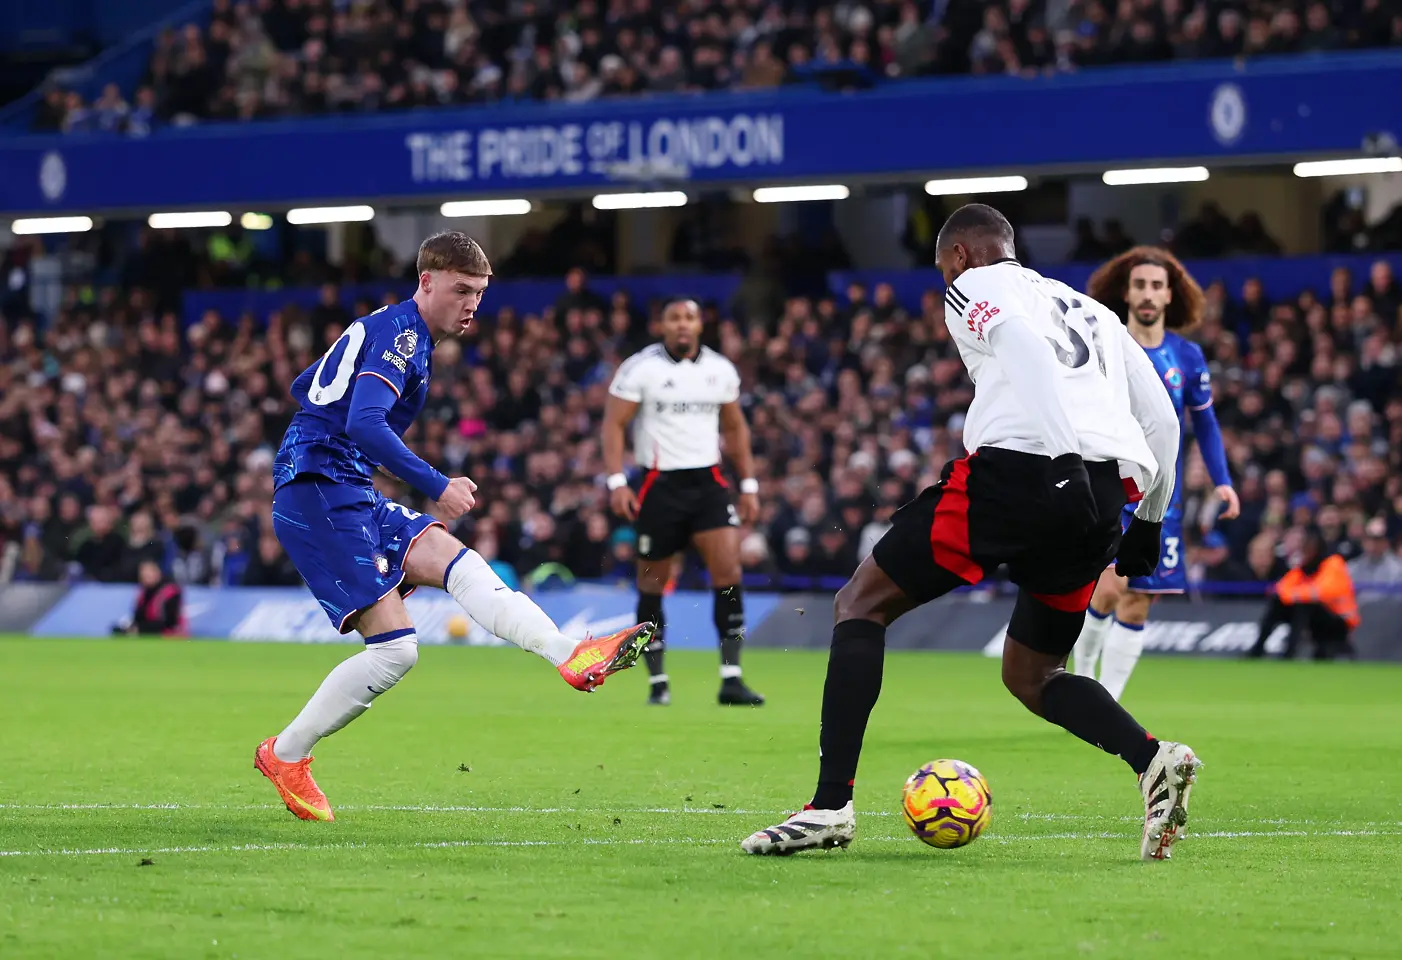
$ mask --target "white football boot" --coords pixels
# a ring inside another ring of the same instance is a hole
[[[855,816],[853,802],[849,802],[840,810],[820,809],[806,809],[791,815],[781,823],[754,833],[740,843],[746,853],[758,855],[789,855],[804,850],[819,848],[847,847],[853,840],[855,833]]]
[[[1187,820],[1189,795],[1201,762],[1186,744],[1165,741],[1160,743],[1155,757],[1139,781],[1145,804],[1145,818],[1141,846],[1141,860],[1166,860],[1170,858],[1173,844],[1182,837]]]

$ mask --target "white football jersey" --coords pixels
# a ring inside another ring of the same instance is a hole
[[[945,292],[945,320],[976,389],[964,426],[964,446],[972,452],[985,445],[1050,456],[1038,425],[1010,385],[1020,370],[1003,368],[987,340],[999,324],[1018,316],[1043,340],[1056,359],[1053,389],[1064,405],[1082,457],[1088,461],[1120,460],[1122,476],[1134,478],[1141,490],[1148,489],[1159,467],[1131,406],[1126,367],[1126,343],[1134,344],[1117,316],[1105,306],[1061,282],[1043,276],[1011,259],[966,271]]]
[[[740,397],[740,377],[733,363],[715,351],[703,346],[694,359],[675,360],[660,343],[648,347],[624,361],[619,367],[608,390],[612,396],[639,404],[633,423],[634,456],[637,463],[650,469],[663,471],[711,467],[721,463],[719,420],[721,406]]]

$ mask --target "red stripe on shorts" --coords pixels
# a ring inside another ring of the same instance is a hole
[[[1070,592],[1059,594],[1049,594],[1031,593],[1032,598],[1053,609],[1062,612],[1075,613],[1084,612],[1088,606],[1097,581],[1093,580],[1082,587]]]
[[[977,583],[984,578],[984,570],[970,558],[968,481],[970,457],[964,457],[954,462],[949,478],[943,484],[931,528],[931,544],[935,563],[969,583]]]
[[[714,465],[711,469],[712,475],[716,482],[723,488],[728,488],[729,486],[722,473],[719,465]]]
[[[654,469],[649,471],[645,476],[639,490],[637,499],[639,508],[641,507],[650,489],[657,479],[660,472]]]

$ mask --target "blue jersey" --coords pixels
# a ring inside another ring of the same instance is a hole
[[[1172,332],[1166,332],[1162,344],[1144,349],[1164,383],[1182,427],[1185,413],[1203,410],[1212,405],[1211,378],[1204,355],[1198,345]],[[1184,431],[1179,455],[1175,485],[1170,510],[1181,511],[1181,487],[1183,467],[1183,455],[1187,445],[1187,435]]]
[[[317,474],[341,482],[369,488],[376,464],[347,436],[347,421],[355,383],[360,376],[373,376],[387,383],[398,398],[386,415],[387,425],[400,438],[425,406],[431,374],[432,337],[413,300],[407,300],[356,320],[320,359],[295,379],[290,392],[300,406],[286,431],[273,465],[275,489],[289,482],[300,473]]]

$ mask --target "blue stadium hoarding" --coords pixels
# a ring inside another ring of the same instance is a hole
[[[1402,133],[1402,51],[1104,69],[1031,80],[1003,77],[910,81],[852,94],[801,89],[544,105],[531,104],[165,129],[143,140],[101,134],[0,138],[0,213],[42,213],[268,206],[344,200],[407,200],[457,196],[530,195],[597,188],[650,175],[710,185],[1006,169],[1027,171],[1166,162],[1231,162],[1359,152],[1366,140]]]

